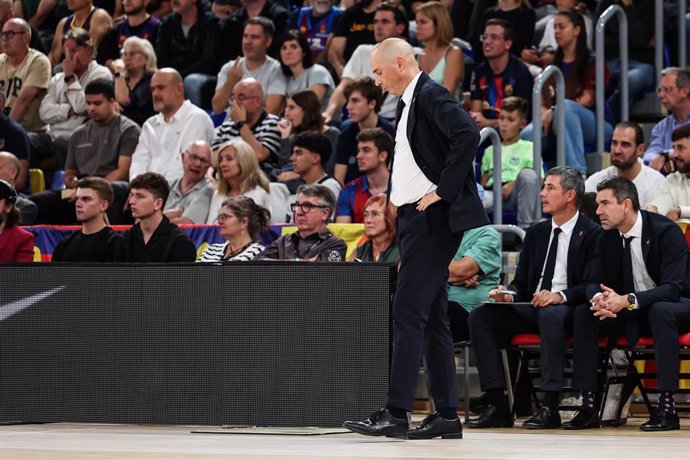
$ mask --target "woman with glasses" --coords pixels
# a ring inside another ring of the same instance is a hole
[[[224,200],[217,218],[220,233],[227,241],[210,245],[200,256],[199,262],[236,261],[248,261],[253,259],[264,250],[264,246],[257,241],[261,232],[267,228],[271,213],[263,207],[256,204],[253,199],[246,196],[234,196]]]
[[[369,198],[365,204],[364,217],[364,221],[366,241],[361,245],[356,248],[356,252],[351,255],[350,260],[355,260],[361,262],[381,262],[398,263],[400,260],[400,252],[396,240],[396,218],[394,209],[392,205],[388,203],[385,195],[377,195]]]
[[[229,197],[242,195],[252,198],[256,204],[266,209],[270,209],[270,195],[269,181],[260,167],[254,151],[250,145],[241,139],[234,139],[218,146],[216,159],[219,177],[216,186],[216,190],[213,195],[206,224],[216,223],[223,201]]]
[[[122,108],[122,114],[131,119],[141,126],[147,119],[156,114],[153,108],[152,100],[151,79],[157,68],[157,59],[153,47],[149,41],[134,36],[126,39],[122,49],[122,59],[113,61],[112,66],[114,72],[115,90],[116,99]]]
[[[450,16],[446,7],[436,1],[423,3],[416,11],[417,39],[424,45],[422,53],[418,57],[419,67],[428,74],[430,78],[446,88],[452,95],[458,95],[458,89],[464,75],[464,62],[462,52],[460,48],[451,44],[453,36],[453,30]]]
[[[284,34],[280,42],[280,52],[279,59],[282,71],[286,79],[286,96],[290,97],[297,92],[308,89],[313,91],[317,97],[320,104],[323,103],[322,111],[326,109],[326,104],[335,86],[332,76],[324,66],[313,64],[311,50],[305,37],[289,32]]]

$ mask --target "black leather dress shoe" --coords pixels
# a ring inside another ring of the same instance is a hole
[[[376,436],[405,437],[409,430],[409,424],[407,418],[400,419],[393,416],[387,409],[384,408],[372,414],[366,421],[344,421],[343,427],[361,435]]]
[[[471,428],[500,428],[504,427],[508,428],[513,426],[514,423],[512,415],[506,411],[499,411],[494,405],[486,405],[482,411],[478,418],[469,420],[465,422],[465,426]]]
[[[484,393],[478,397],[471,397],[469,400],[469,411],[475,414],[480,414],[484,409],[486,405],[486,393]]]
[[[678,430],[680,429],[679,418],[677,414],[671,414],[670,412],[666,412],[660,405],[651,415],[649,420],[640,426],[641,431],[665,431]]]
[[[407,432],[407,439],[431,439],[439,436],[444,439],[462,439],[462,425],[457,417],[455,419],[449,420],[442,418],[438,412],[434,412],[420,422],[416,428]]]
[[[568,430],[578,430],[594,428],[600,428],[600,421],[597,412],[592,408],[581,408],[569,422],[563,423],[562,428]]]
[[[529,419],[524,422],[522,426],[529,429],[555,429],[561,427],[561,420],[559,412],[546,406],[543,406],[537,409],[537,413]]]

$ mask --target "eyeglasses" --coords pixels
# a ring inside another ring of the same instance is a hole
[[[0,33],[3,39],[11,39],[16,35],[21,35],[26,33],[26,31],[14,31],[10,30],[8,31],[4,31]]]
[[[222,223],[234,217],[233,215],[221,213],[217,216],[217,221],[220,223]]]
[[[325,209],[330,208],[327,206],[314,204],[307,202],[304,203],[292,203],[290,206],[291,211],[295,214],[299,208],[305,214],[310,212],[313,208]]]
[[[124,52],[123,50],[122,55],[124,57],[132,57],[139,54],[143,55],[144,53],[141,51],[136,51]]]
[[[676,87],[670,86],[659,86],[657,89],[657,93],[660,94],[664,93],[668,94],[672,92]]]
[[[480,35],[480,41],[485,41],[488,39],[492,40],[493,41],[503,40],[505,38],[504,37],[498,34],[484,34]]]
[[[231,95],[229,99],[231,102],[235,100],[239,101],[240,102],[244,102],[245,100],[252,99],[257,97],[259,96],[247,96],[240,94],[236,96],[235,95]]]
[[[203,165],[209,165],[210,161],[204,158],[187,151],[183,151],[182,153],[187,157],[188,161],[192,162],[193,163],[197,162]]]

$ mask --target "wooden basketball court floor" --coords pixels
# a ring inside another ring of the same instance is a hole
[[[626,426],[579,432],[568,432],[563,430],[531,431],[516,427],[511,429],[465,430],[465,439],[413,441],[365,437],[349,433],[311,436],[191,433],[200,427],[74,424],[8,425],[0,426],[0,460],[71,460],[152,459],[255,460],[296,459],[315,460],[374,459],[531,459],[626,459],[665,460],[690,458],[690,419],[681,419],[681,431],[660,433],[643,433],[637,427],[645,419],[631,419]]]

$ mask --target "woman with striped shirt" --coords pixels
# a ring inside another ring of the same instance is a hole
[[[264,250],[264,246],[257,242],[260,233],[267,228],[270,218],[270,212],[263,207],[256,204],[253,199],[246,196],[233,196],[225,200],[222,204],[217,219],[219,226],[219,232],[227,241],[223,243],[212,244],[201,254],[199,262],[238,261],[249,261]]]

